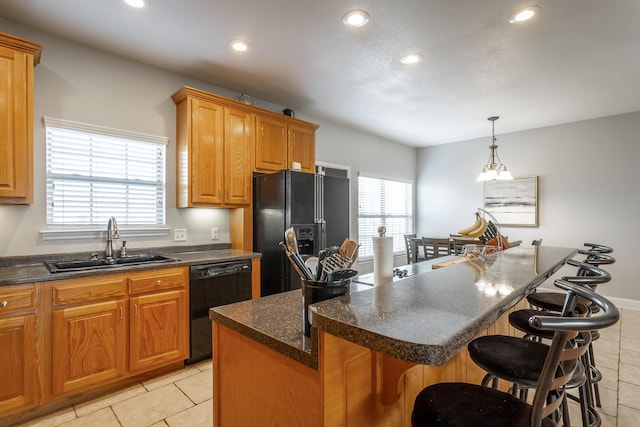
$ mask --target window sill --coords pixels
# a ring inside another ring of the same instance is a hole
[[[88,239],[97,239],[106,238],[106,229],[69,229],[61,230],[44,230],[39,232],[43,240],[65,240]],[[120,229],[119,234],[121,239],[131,237],[163,237],[169,235],[171,228],[128,228],[126,229]]]

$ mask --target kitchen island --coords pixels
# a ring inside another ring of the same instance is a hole
[[[480,259],[470,260],[375,287],[358,286],[364,290],[313,305],[311,338],[303,337],[301,294],[299,290],[212,309],[213,349],[214,426],[250,425],[330,426],[408,426],[414,398],[425,385],[443,381],[479,382],[483,374],[468,358],[465,345],[474,337],[487,333],[513,334],[506,317],[527,294],[557,271],[577,249],[542,247],[517,247]]]

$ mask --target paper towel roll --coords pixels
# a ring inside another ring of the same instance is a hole
[[[373,250],[374,258],[373,262],[374,270],[374,286],[390,282],[393,280],[393,237],[381,237],[373,236]]]

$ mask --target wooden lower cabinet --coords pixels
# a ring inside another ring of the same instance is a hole
[[[36,404],[39,398],[38,385],[38,342],[39,338],[35,311],[37,302],[37,293],[34,285],[0,287],[0,415],[4,412],[13,412],[28,408]]]
[[[17,410],[21,408],[28,408],[36,403],[37,392],[36,371],[37,373],[36,356],[37,352],[36,345],[36,322],[34,313],[4,318],[0,318],[0,413]]]
[[[131,298],[130,303],[130,358],[129,367],[131,372],[146,371],[179,360],[183,360],[189,358],[188,337],[188,327],[186,292],[180,290],[152,294]]]
[[[189,271],[187,266],[109,274],[99,274],[84,278],[56,280],[33,284],[0,286],[0,426],[15,423],[40,414],[45,410],[97,393],[98,389],[115,386],[142,374],[152,375],[156,372],[180,366],[189,356]]]
[[[124,377],[126,373],[127,321],[125,316],[127,303],[126,299],[119,299],[54,310],[52,314],[53,352],[53,391],[56,396],[72,392],[84,391],[97,384],[108,382]]]
[[[55,282],[52,286],[53,308],[52,317],[53,376],[53,395],[57,396],[83,391],[127,377],[149,371],[188,358],[189,321],[187,292],[188,276],[187,267],[176,267],[125,274],[116,274]]]

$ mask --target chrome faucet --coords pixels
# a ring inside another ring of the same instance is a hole
[[[113,259],[113,248],[112,243],[113,239],[118,239],[119,237],[117,222],[114,216],[111,216],[108,221],[107,230],[107,240],[106,245],[105,258],[109,260]]]

